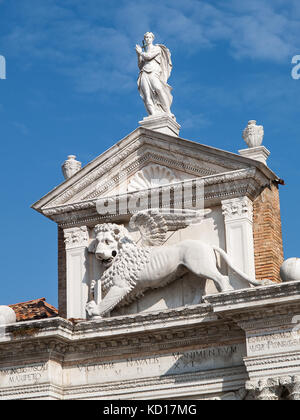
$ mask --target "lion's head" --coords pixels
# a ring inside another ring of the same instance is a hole
[[[89,247],[89,252],[94,253],[96,257],[103,265],[105,269],[111,266],[120,249],[124,243],[133,242],[130,238],[127,229],[123,225],[119,225],[110,223],[106,223],[104,224],[100,224],[95,226],[94,230],[96,237]]]

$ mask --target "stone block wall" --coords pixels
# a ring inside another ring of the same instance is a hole
[[[280,282],[280,267],[284,260],[283,252],[282,231],[280,209],[279,190],[278,185],[274,183],[269,188],[265,188],[262,192],[256,199],[253,204],[253,225],[254,245],[255,261],[256,279],[258,280],[269,279],[275,282]]]

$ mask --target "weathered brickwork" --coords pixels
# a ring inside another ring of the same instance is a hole
[[[58,227],[58,306],[59,316],[66,317],[66,255],[64,239],[64,234],[63,229]]]
[[[275,282],[280,282],[280,266],[282,265],[284,258],[283,253],[282,232],[280,210],[279,190],[277,184],[272,184],[269,188],[265,188],[261,194],[257,198],[254,202],[254,214],[253,225],[254,239],[255,261],[256,277],[258,280],[269,279]]]

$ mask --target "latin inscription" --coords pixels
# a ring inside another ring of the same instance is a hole
[[[279,352],[290,348],[295,349],[300,349],[300,338],[299,334],[291,331],[282,332],[260,336],[250,337],[248,339],[248,348],[250,353],[262,353]]]
[[[171,354],[164,354],[140,358],[128,358],[125,360],[112,361],[100,363],[77,364],[77,368],[81,374],[89,375],[89,378],[97,373],[101,373],[102,378],[110,379],[115,375],[121,375],[125,377],[148,376],[160,376],[197,371],[202,369],[209,368],[216,363],[220,365],[220,367],[229,366],[233,364],[238,364],[241,359],[241,353],[239,345],[210,348],[186,352],[175,352]]]
[[[6,368],[0,368],[0,375],[8,381],[8,385],[15,385],[27,383],[33,383],[37,382],[42,378],[43,372],[47,371],[48,367],[46,362],[42,364],[30,365],[26,366]]]

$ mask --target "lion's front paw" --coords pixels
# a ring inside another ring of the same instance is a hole
[[[86,310],[87,314],[91,317],[100,317],[98,306],[94,300],[89,302],[88,302],[86,306]]]

